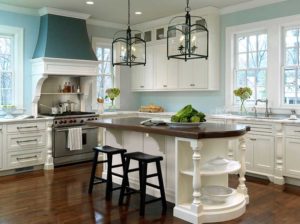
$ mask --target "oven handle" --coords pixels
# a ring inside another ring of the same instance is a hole
[[[55,129],[56,132],[64,132],[70,130],[66,128],[64,129]],[[99,127],[85,127],[87,128],[82,128],[82,130],[96,129]]]

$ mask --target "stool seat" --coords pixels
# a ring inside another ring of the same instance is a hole
[[[125,153],[126,151],[125,149],[117,148],[105,145],[106,146],[99,147],[101,146],[94,147],[93,150],[104,153],[114,154],[123,153],[121,152]]]
[[[152,162],[159,161],[163,160],[163,157],[162,156],[158,156],[150,155],[145,153],[139,152],[134,152],[130,153],[126,153],[125,156],[127,158],[128,158],[139,161],[144,162]]]

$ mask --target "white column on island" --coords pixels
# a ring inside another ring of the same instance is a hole
[[[247,188],[245,184],[246,163],[245,160],[246,144],[246,140],[244,136],[243,136],[239,138],[239,142],[240,158],[241,168],[239,172],[239,185],[237,189],[239,193],[240,193],[244,194],[247,205],[249,202],[249,197]]]
[[[52,153],[52,128],[53,120],[46,122],[47,132],[47,142],[46,149],[47,149],[46,153],[46,157],[44,166],[44,170],[53,170],[54,168],[53,158]]]
[[[193,157],[192,155],[193,163],[193,196],[192,209],[193,209],[195,213],[200,213],[200,212],[203,208],[201,201],[201,194],[200,190],[201,186],[200,167],[201,154],[201,150],[203,146],[203,143],[200,141],[195,140],[190,142],[190,145],[193,151]]]

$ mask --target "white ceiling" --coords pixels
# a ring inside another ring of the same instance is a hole
[[[86,5],[86,0],[0,0],[0,3],[10,5],[30,8],[35,9],[39,9],[43,7],[50,7],[90,14],[94,20],[95,19],[123,24],[127,24],[127,0],[94,0],[95,4],[93,5]],[[173,14],[184,12],[186,0],[131,0],[132,24],[136,24],[155,19],[172,15]],[[236,4],[254,1],[252,0],[190,0],[190,5],[192,9],[203,8],[201,7],[212,6],[219,8],[223,8],[227,6],[231,6]],[[132,12],[140,11],[144,13],[138,16]]]

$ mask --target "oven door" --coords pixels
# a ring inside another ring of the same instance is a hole
[[[53,144],[53,154],[54,158],[60,157],[69,156],[86,153],[90,153],[92,152],[94,147],[97,146],[97,137],[98,127],[81,126],[82,128],[82,150],[76,150],[70,151],[68,147],[68,129],[67,127],[57,128],[54,129]]]

